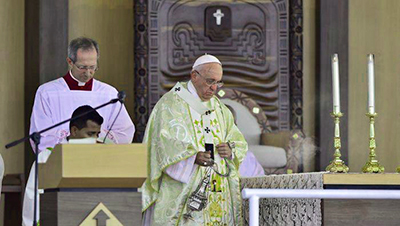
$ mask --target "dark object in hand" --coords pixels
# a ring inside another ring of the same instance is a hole
[[[205,143],[205,151],[210,151],[211,155],[211,159],[214,160],[214,146],[213,144]]]

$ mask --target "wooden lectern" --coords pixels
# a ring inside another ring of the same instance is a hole
[[[64,144],[56,146],[45,164],[39,164],[39,188],[44,189],[44,193],[40,197],[40,220],[41,226],[93,225],[141,225],[141,193],[137,191],[147,177],[147,153],[144,144],[107,145],[103,144]]]

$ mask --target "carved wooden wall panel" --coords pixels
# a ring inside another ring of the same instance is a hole
[[[154,106],[162,95],[170,89],[177,81],[188,80],[192,64],[197,57],[205,53],[212,54],[218,57],[223,64],[224,74],[223,79],[227,88],[238,90],[255,100],[261,107],[266,115],[273,130],[286,130],[293,128],[290,117],[294,110],[290,104],[290,84],[289,53],[289,9],[288,0],[240,1],[197,1],[161,0],[138,0],[136,4],[136,42],[135,46],[136,64],[136,110],[138,125],[138,132],[144,131],[145,121]]]

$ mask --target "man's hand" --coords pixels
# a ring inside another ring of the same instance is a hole
[[[227,143],[221,143],[216,146],[218,153],[221,156],[219,157],[231,159],[232,157],[232,151]]]
[[[196,156],[195,163],[201,166],[211,166],[213,164],[213,160],[211,158],[211,152],[209,151],[205,152],[198,152]]]

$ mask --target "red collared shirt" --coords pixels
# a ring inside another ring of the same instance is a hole
[[[79,82],[72,76],[70,71],[65,75],[63,77],[68,86],[70,90],[77,90],[86,91],[90,91],[92,90],[93,82],[93,78],[92,78],[87,82],[83,84]]]

